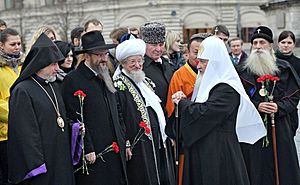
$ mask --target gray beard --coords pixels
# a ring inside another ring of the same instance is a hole
[[[51,82],[57,81],[56,80],[56,76],[49,76],[46,80],[46,81]]]
[[[97,72],[99,72],[99,78],[101,78],[104,82],[106,86],[111,93],[115,93],[116,91],[116,90],[113,84],[111,77],[109,73],[108,67],[106,66],[101,66],[101,64],[98,68]]]
[[[252,50],[251,53],[246,61],[244,68],[248,70],[252,73],[258,76],[262,76],[266,74],[270,74],[274,75],[279,71],[278,67],[276,63],[276,58],[272,49],[269,51],[265,49],[260,49],[259,51],[255,49],[256,50]]]
[[[141,71],[136,71],[128,72],[128,76],[135,82],[137,83],[139,82],[143,82],[141,81],[145,80],[145,75],[144,71],[140,70]]]

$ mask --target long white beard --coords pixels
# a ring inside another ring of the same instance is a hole
[[[141,81],[145,80],[145,75],[144,71],[140,70],[141,71],[134,71],[128,72],[128,76],[135,82],[137,83],[139,82],[143,82]]]
[[[276,63],[276,58],[272,49],[269,51],[265,49],[261,49],[257,50],[258,49],[253,49],[247,60],[245,65],[244,68],[247,69],[252,73],[259,76],[262,76],[266,74],[270,74],[274,75],[279,71],[278,67]]]
[[[114,86],[111,78],[109,72],[108,68],[105,64],[105,66],[101,65],[98,67],[99,77],[104,81],[106,86],[110,92],[115,93],[116,91],[115,87]]]

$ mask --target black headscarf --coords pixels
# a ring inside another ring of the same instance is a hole
[[[54,41],[54,42],[59,49],[62,53],[65,58],[67,57],[68,53],[72,50],[73,46],[69,43],[64,41]]]
[[[76,57],[74,57],[74,49],[73,45],[67,42],[63,41],[56,41],[54,42],[59,49],[62,53],[64,57],[64,59],[58,62],[58,63],[60,67],[63,71],[68,72],[73,69],[74,69],[77,62]],[[73,60],[71,68],[68,69],[61,66],[65,61],[65,60],[68,56],[68,54],[71,50],[73,54]]]
[[[36,41],[31,48],[31,49],[26,57],[22,67],[20,75],[12,86],[10,90],[12,93],[13,88],[19,83],[24,80],[28,78],[40,70],[44,68],[53,63],[55,63],[64,59],[64,57],[61,52],[53,42],[43,33],[42,33]]]

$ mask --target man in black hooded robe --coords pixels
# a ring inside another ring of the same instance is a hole
[[[9,169],[9,181],[13,184],[38,185],[73,185],[74,181],[71,152],[70,131],[69,126],[66,122],[66,116],[64,104],[62,98],[56,85],[52,83],[55,79],[59,67],[57,62],[64,58],[56,46],[45,34],[41,34],[40,36],[32,47],[25,60],[20,76],[11,87],[11,95],[9,105],[10,110],[9,115],[8,165]]]

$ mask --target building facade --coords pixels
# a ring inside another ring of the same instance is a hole
[[[88,19],[95,18],[102,22],[104,26],[103,34],[108,43],[110,41],[109,34],[113,29],[121,26],[132,27],[138,27],[146,22],[153,21],[158,21],[164,23],[168,29],[176,31],[182,34],[184,43],[194,33],[211,31],[212,27],[218,24],[223,24],[228,27],[231,36],[239,36],[243,38],[245,42],[249,42],[249,34],[251,34],[254,28],[260,25],[265,25],[267,21],[264,11],[259,8],[259,5],[268,1],[266,0],[255,0],[251,1],[235,0],[155,0],[59,0],[4,0],[0,2],[0,17],[7,22],[9,26],[20,31],[24,38],[26,45],[28,45],[35,30],[42,25],[47,25],[53,27],[60,39],[65,40],[70,38],[70,31],[77,26],[82,26]]]

